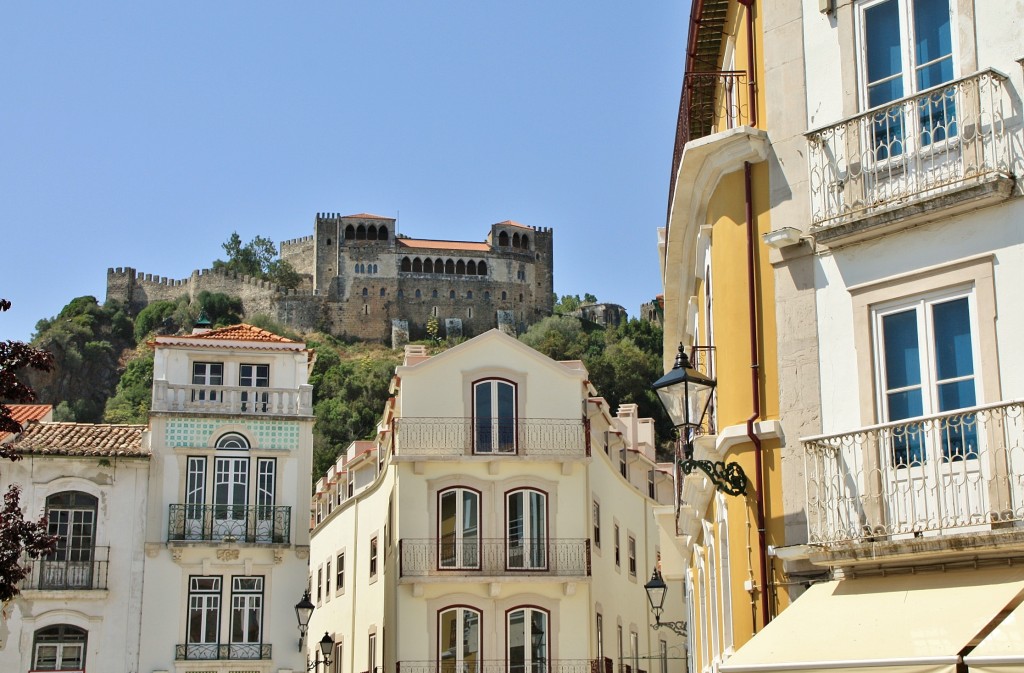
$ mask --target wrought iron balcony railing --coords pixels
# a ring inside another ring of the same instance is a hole
[[[259,416],[272,415],[312,415],[312,386],[304,385],[297,389],[289,388],[211,386],[172,384],[164,380],[154,380],[153,411],[230,414]]]
[[[175,645],[175,660],[268,660],[272,658],[272,644],[205,644],[187,643]]]
[[[580,659],[544,659],[527,662],[518,662],[511,660],[498,660],[465,658],[461,659],[447,659],[443,658],[439,661],[396,661],[396,673],[606,673],[600,660]]]
[[[61,550],[49,556],[35,559],[25,557],[21,565],[30,569],[29,574],[18,584],[21,590],[102,590],[107,588],[109,565],[109,547],[101,546],[88,549]],[[77,560],[67,560],[68,556]]]
[[[288,543],[290,539],[291,506],[263,506],[170,504],[167,541],[234,541],[256,543]]]
[[[986,70],[892,102],[807,134],[812,224],[823,227],[870,215],[888,208],[940,195],[989,176],[1011,174],[1010,143],[1004,116],[1007,93],[1005,76],[993,70]]]
[[[582,457],[590,455],[589,435],[582,419],[552,419],[428,418],[405,417],[394,420],[396,455],[428,458],[435,457],[476,455],[481,456],[512,455],[559,458],[564,457]]]
[[[887,536],[943,534],[986,528],[995,523],[1024,521],[1024,402],[1012,401],[871,426],[847,433],[804,438],[806,492],[809,542],[827,544],[869,540]]]
[[[524,541],[514,545],[504,538],[483,538],[474,540],[403,539],[399,541],[400,573],[401,577],[423,577],[452,575],[469,576],[533,575],[567,577],[585,577],[591,574],[590,540],[586,539],[557,539],[536,543]]]

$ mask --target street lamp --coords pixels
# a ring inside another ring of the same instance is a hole
[[[656,630],[663,627],[668,628],[678,635],[686,637],[687,633],[686,626],[686,622],[680,621],[669,621],[662,623],[660,620],[667,591],[667,586],[663,579],[659,570],[655,567],[652,574],[651,580],[644,585],[651,607],[656,619],[656,623],[651,627]]]
[[[312,670],[322,663],[326,671],[331,665],[330,655],[333,649],[334,641],[326,630],[323,637],[319,642],[320,653],[323,657],[323,661],[315,661],[307,667],[307,670]]]
[[[705,473],[718,490],[729,495],[741,495],[745,493],[749,480],[737,462],[727,463],[720,461],[694,460],[692,438],[702,425],[712,399],[712,394],[716,386],[715,380],[697,371],[691,365],[681,342],[673,368],[652,385],[674,426],[679,429],[684,442],[683,459],[680,464],[683,474],[687,475],[698,469]]]
[[[304,639],[307,632],[311,615],[315,607],[311,600],[310,591],[307,589],[304,593],[302,598],[295,606],[295,610],[298,623],[298,627],[300,635],[298,648],[301,653]]]

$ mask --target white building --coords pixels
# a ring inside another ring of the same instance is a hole
[[[653,630],[644,584],[659,561],[653,508],[672,499],[672,479],[654,463],[653,422],[638,418],[632,404],[612,416],[579,362],[555,362],[499,331],[491,331],[433,357],[408,346],[374,442],[357,442],[318,483],[309,573],[314,610],[309,630],[309,657],[317,661],[316,645],[325,631],[334,641],[331,672],[388,671],[407,673],[552,671],[570,673],[684,670],[685,640],[667,629]],[[662,619],[678,621],[682,615],[669,612]]]
[[[298,650],[294,607],[306,586],[310,478],[312,446],[312,390],[307,377],[314,358],[304,345],[245,324],[185,336],[161,336],[155,338],[154,387],[149,429],[152,455],[145,530],[145,579],[142,612],[142,644],[138,670],[149,672],[252,671],[263,673],[304,669],[304,657]]]

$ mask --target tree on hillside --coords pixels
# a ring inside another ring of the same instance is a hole
[[[20,487],[16,484],[10,486],[4,497],[4,502],[0,512],[0,604],[4,604],[19,593],[17,585],[28,573],[28,569],[20,564],[23,554],[36,558],[53,550],[56,544],[56,538],[46,534],[47,522],[45,517],[35,522],[25,520],[20,503]],[[12,417],[12,409],[2,402],[29,403],[36,400],[34,390],[17,378],[17,372],[25,370],[48,371],[53,367],[53,360],[49,353],[22,342],[8,340],[0,343],[0,433],[20,433],[23,426]],[[12,460],[18,460],[22,457],[7,445],[0,445],[0,456]],[[9,301],[0,298],[0,312],[8,311],[12,305]]]
[[[284,288],[296,288],[301,282],[301,278],[288,261],[278,258],[277,248],[270,239],[259,236],[244,244],[237,232],[233,232],[229,238],[222,246],[227,256],[227,260],[215,260],[212,268],[256,277],[270,281]]]

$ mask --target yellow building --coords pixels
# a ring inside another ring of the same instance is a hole
[[[689,616],[690,671],[712,671],[761,629],[786,596],[777,595],[775,565],[769,557],[769,545],[780,545],[785,537],[781,515],[780,448],[773,272],[761,237],[771,232],[768,158],[771,151],[763,115],[760,1],[696,0],[691,13],[686,65],[673,164],[667,226],[659,232],[665,307],[664,368],[670,370],[681,343],[696,368],[718,382],[706,418],[694,432],[681,431],[680,459],[688,439],[692,439],[694,460],[737,464],[750,481],[741,495],[728,495],[729,483],[718,488],[706,472],[696,469],[686,474],[680,462],[677,505],[659,515],[663,538],[662,572],[667,580],[684,580],[685,593],[667,600],[685,601]]]

